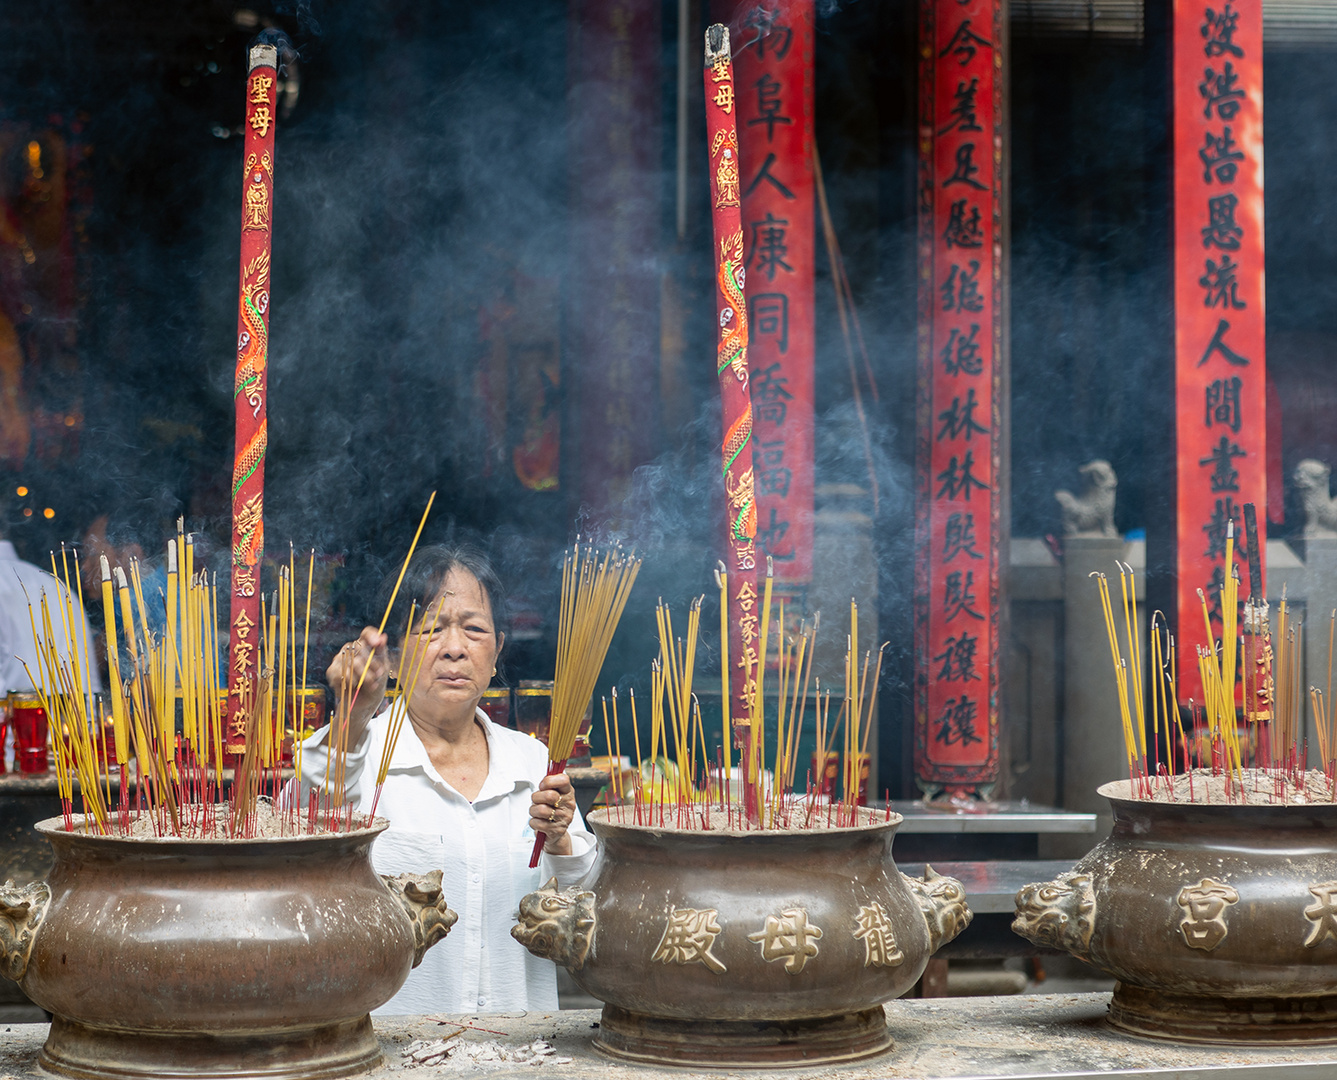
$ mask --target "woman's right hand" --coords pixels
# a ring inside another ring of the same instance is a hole
[[[326,671],[326,678],[335,695],[336,705],[334,726],[338,724],[339,704],[361,684],[349,712],[348,747],[353,747],[359,742],[367,723],[377,712],[383,703],[389,674],[389,660],[387,650],[387,635],[377,632],[374,627],[366,626],[357,640],[345,644],[336,655]]]

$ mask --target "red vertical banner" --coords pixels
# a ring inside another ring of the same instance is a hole
[[[924,791],[975,791],[996,781],[998,773],[1002,371],[1003,367],[1002,236],[1004,6],[1001,0],[920,0],[917,461],[915,638],[916,642],[915,773]]]
[[[232,484],[232,552],[226,750],[231,753],[243,752],[255,689],[259,656],[260,590],[259,575],[263,549],[263,494],[264,462],[267,446],[267,357],[274,152],[277,88],[277,47],[270,45],[256,45],[250,49],[243,151],[244,166],[237,352],[234,389],[235,417],[235,454]]]
[[[756,541],[759,554],[772,557],[776,577],[784,584],[811,582],[814,502],[814,167],[814,1],[745,0],[730,4],[738,51],[734,59],[739,149],[742,166],[742,212],[752,400],[754,413],[753,456],[758,518]]]
[[[572,271],[568,290],[567,337],[576,421],[563,436],[563,446],[577,464],[579,504],[597,520],[617,517],[629,491],[634,469],[654,458],[658,407],[652,388],[658,386],[660,274],[653,256],[660,248],[662,178],[661,174],[659,53],[662,48],[659,5],[629,0],[573,0],[570,6],[569,101],[571,162],[570,185]]]
[[[745,243],[741,212],[741,179],[735,108],[736,98],[729,32],[723,25],[713,25],[707,30],[704,71],[710,187],[717,289],[716,306],[718,317],[717,372],[722,408],[722,476],[726,499],[725,543],[727,572],[730,678],[730,715],[737,728],[740,720],[744,731],[755,684],[761,614],[755,546],[756,518],[752,442],[753,412],[749,391],[748,322],[745,298]]]
[[[1175,0],[1172,27],[1176,465],[1176,606],[1180,641],[1178,687],[1181,700],[1204,700],[1193,642],[1206,644],[1200,589],[1211,614],[1213,638],[1221,634],[1221,590],[1228,523],[1234,521],[1242,600],[1248,592],[1247,554],[1241,507],[1251,501],[1262,511],[1267,505],[1267,428],[1264,303],[1263,102],[1263,42],[1261,4],[1213,0]]]

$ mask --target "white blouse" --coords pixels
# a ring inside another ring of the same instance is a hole
[[[480,709],[476,715],[488,741],[490,771],[472,803],[440,777],[407,719],[395,746],[376,812],[391,822],[372,847],[372,863],[379,874],[443,872],[444,899],[460,917],[444,941],[432,946],[396,996],[374,1013],[384,1015],[552,1010],[558,1007],[555,966],[533,955],[511,937],[520,899],[554,876],[563,887],[581,879],[594,863],[597,843],[578,812],[569,830],[573,855],[542,854],[538,868],[528,869],[535,834],[529,826],[531,796],[547,770],[547,748],[535,738],[493,724]],[[360,811],[369,812],[375,793],[375,779],[388,733],[390,712],[388,706],[370,721],[358,746],[348,749],[345,774],[347,798]],[[301,746],[302,806],[307,805],[310,789],[323,787],[329,758],[326,726],[307,739]]]

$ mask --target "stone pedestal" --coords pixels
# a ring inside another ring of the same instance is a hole
[[[1306,610],[1304,622],[1304,670],[1302,684],[1305,696],[1304,709],[1306,717],[1305,733],[1309,741],[1309,760],[1311,765],[1321,767],[1313,713],[1307,692],[1312,685],[1328,696],[1328,655],[1332,611],[1337,608],[1337,537],[1304,540],[1304,563],[1305,567],[1303,595]],[[1278,606],[1274,598],[1270,611],[1275,635]],[[1280,591],[1269,578],[1269,594],[1278,598]],[[1335,670],[1333,691],[1337,694],[1337,672]]]
[[[1064,589],[1064,708],[1061,732],[1062,748],[1062,804],[1065,809],[1098,814],[1097,835],[1078,838],[1081,853],[1109,833],[1113,818],[1107,801],[1097,794],[1097,787],[1109,781],[1128,777],[1121,718],[1104,617],[1093,572],[1101,572],[1112,578],[1111,589],[1117,604],[1119,594],[1117,560],[1130,561],[1130,545],[1121,539],[1068,537],[1064,541],[1063,585]],[[1145,643],[1146,617],[1140,605],[1138,634]],[[1116,612],[1116,625],[1122,628],[1122,612]],[[1139,587],[1144,578],[1138,574]]]

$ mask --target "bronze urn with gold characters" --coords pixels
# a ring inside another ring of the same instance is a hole
[[[723,1067],[776,1066],[846,1061],[882,1053],[892,1046],[881,1003],[905,993],[918,981],[933,951],[965,929],[971,918],[960,882],[927,870],[923,878],[910,878],[897,871],[890,852],[901,816],[863,810],[850,826],[754,830],[726,827],[689,829],[618,822],[616,809],[591,813],[589,823],[601,842],[597,862],[579,885],[560,891],[554,883],[524,898],[513,935],[532,952],[566,967],[579,987],[605,1003],[594,1046],[615,1057],[663,1064]]]
[[[79,1078],[254,1077],[311,1080],[364,1073],[383,1059],[368,1013],[393,997],[428,947],[444,938],[457,918],[441,896],[441,872],[384,879],[373,871],[369,851],[385,820],[364,827],[257,838],[104,835],[75,818],[53,818],[36,825],[54,848],[54,866],[45,881],[0,887],[0,973],[18,982],[29,998],[54,1015],[38,1064],[47,1072]]]
[[[1200,777],[1193,798],[1181,779],[1175,799],[1133,797],[1129,781],[1110,782],[1099,789],[1114,807],[1113,833],[1058,879],[1026,886],[1017,895],[1014,931],[1036,944],[1066,951],[1117,979],[1108,1019],[1113,1026],[1136,1035],[1197,1043],[1288,1044],[1337,1040],[1337,810],[1326,779],[1316,772],[1298,786],[1267,771],[1246,769],[1236,782],[1233,799],[1221,790],[1223,777]]]

